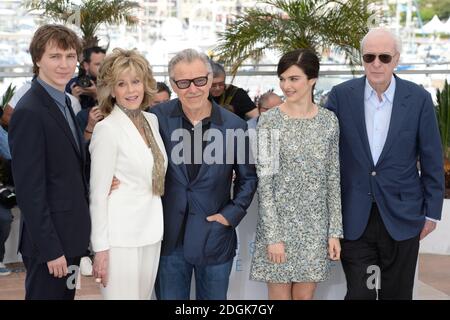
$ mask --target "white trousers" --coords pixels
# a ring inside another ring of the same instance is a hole
[[[149,300],[153,291],[158,268],[160,254],[161,242],[141,247],[131,248],[127,248],[113,247],[109,249],[108,283],[105,289],[101,284],[101,294],[105,300]]]

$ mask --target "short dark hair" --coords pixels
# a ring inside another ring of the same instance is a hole
[[[106,51],[105,49],[98,46],[94,46],[94,47],[85,48],[83,51],[83,62],[90,63],[92,54],[95,53],[102,53],[106,55]]]
[[[314,51],[310,49],[306,49],[302,48],[287,53],[282,56],[278,64],[277,73],[279,78],[286,70],[295,65],[303,71],[307,77],[308,80],[318,78],[319,74],[320,65],[320,61],[317,55]],[[311,90],[314,91],[315,84]],[[314,103],[313,96],[312,98]]]
[[[171,92],[172,93],[168,86],[163,82],[158,82],[157,81],[156,86],[157,93],[163,92],[164,91],[168,93],[170,99],[171,96]]]
[[[220,64],[219,63],[212,60],[210,60],[210,63],[212,67],[213,78],[215,78],[221,76],[226,76],[226,73],[224,67]]]
[[[33,64],[33,74],[38,75],[39,73],[39,68],[37,64],[41,59],[48,45],[55,45],[59,48],[65,50],[74,49],[79,57],[82,49],[81,39],[76,34],[76,33],[67,27],[62,25],[52,24],[47,24],[38,28],[34,34],[30,44],[29,49]]]

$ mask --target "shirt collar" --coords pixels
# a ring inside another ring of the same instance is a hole
[[[394,76],[392,74],[390,83],[388,87],[385,92],[383,92],[382,96],[384,101],[386,99],[389,103],[393,103],[394,95],[395,95],[396,81],[396,80]],[[374,93],[376,96],[376,92],[372,87],[366,77],[365,90],[365,94],[364,96],[366,101],[370,99]]]
[[[66,95],[64,91],[61,91],[55,88],[48,84],[43,80],[41,78],[37,77],[36,80],[41,84],[51,97],[51,98],[59,103],[63,106],[67,105],[66,104]]]
[[[203,119],[202,122],[203,123],[211,122],[217,125],[222,125],[222,119],[219,108],[220,108],[215,102],[210,99],[208,99],[212,104],[211,115],[208,117]],[[182,117],[189,121],[182,108],[181,101],[178,99],[177,103],[171,114],[171,117]]]

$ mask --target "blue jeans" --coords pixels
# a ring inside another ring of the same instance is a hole
[[[5,243],[9,236],[11,227],[12,219],[11,209],[7,209],[0,204],[0,262],[3,262],[5,251]]]
[[[230,275],[233,262],[233,259],[223,264],[215,265],[200,266],[192,265],[184,259],[183,248],[178,248],[169,255],[160,257],[159,267],[155,286],[155,290],[158,300],[190,300],[191,280],[193,271],[195,272],[196,296],[196,300],[226,300]]]

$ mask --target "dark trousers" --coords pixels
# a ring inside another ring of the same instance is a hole
[[[5,253],[5,243],[9,236],[11,228],[11,224],[13,219],[12,217],[11,210],[6,208],[2,205],[0,203],[0,262],[3,262],[4,257]]]
[[[23,256],[23,260],[26,270],[25,288],[26,290],[25,300],[74,300],[76,290],[75,287],[75,282],[77,279],[77,274],[73,272],[62,278],[57,278],[50,274],[46,263],[39,263],[35,258]],[[80,257],[75,258],[66,258],[68,266],[77,266],[76,270],[79,270]]]
[[[383,300],[412,300],[415,272],[419,247],[419,235],[413,238],[401,241],[396,241],[388,234],[375,203],[372,208],[368,224],[362,236],[356,240],[342,240],[341,243],[342,250],[341,257],[343,267],[347,283],[347,289],[346,300],[360,299],[369,300],[375,300],[378,292],[378,299]],[[378,282],[374,279],[379,275]]]

